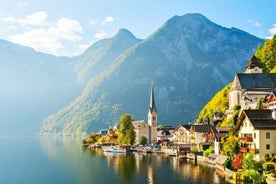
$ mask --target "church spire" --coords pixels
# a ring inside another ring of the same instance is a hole
[[[154,92],[154,84],[152,81],[151,86],[151,93],[150,100],[149,109],[152,114],[153,111],[157,112],[155,105]]]

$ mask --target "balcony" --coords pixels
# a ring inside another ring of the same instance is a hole
[[[249,152],[248,151],[248,148],[244,147],[240,147],[240,152],[245,153]]]
[[[239,140],[242,142],[253,142],[253,137],[239,137]]]
[[[249,152],[252,153],[256,154],[254,153],[256,153],[256,149],[252,148],[249,148]]]
[[[240,147],[240,152],[245,153],[249,153],[247,152],[251,153],[256,154],[258,153],[258,150],[253,148],[244,147]]]

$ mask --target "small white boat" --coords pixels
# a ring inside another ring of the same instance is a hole
[[[104,153],[105,152],[116,153],[126,153],[126,149],[118,147],[105,147],[107,148],[103,148]]]

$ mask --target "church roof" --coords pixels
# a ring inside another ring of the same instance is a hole
[[[231,90],[236,89],[242,89],[267,90],[275,90],[276,88],[276,73],[249,73],[251,74],[245,73],[237,73],[235,76],[231,89]]]
[[[152,83],[151,93],[150,100],[149,109],[152,114],[153,111],[157,112],[156,106],[155,105],[154,90],[153,84]]]
[[[246,69],[254,69],[256,67],[263,68],[262,64],[260,63],[258,58],[257,58],[254,54],[248,62],[248,66],[247,64]]]
[[[137,121],[132,121],[132,125],[133,125],[135,129],[139,128],[139,126],[143,123],[145,123],[147,125],[146,121],[144,120],[135,120]]]

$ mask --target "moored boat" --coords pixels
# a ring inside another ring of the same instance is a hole
[[[105,152],[118,153],[126,153],[126,149],[125,148],[117,147],[105,147],[107,148],[103,148],[104,153]]]

